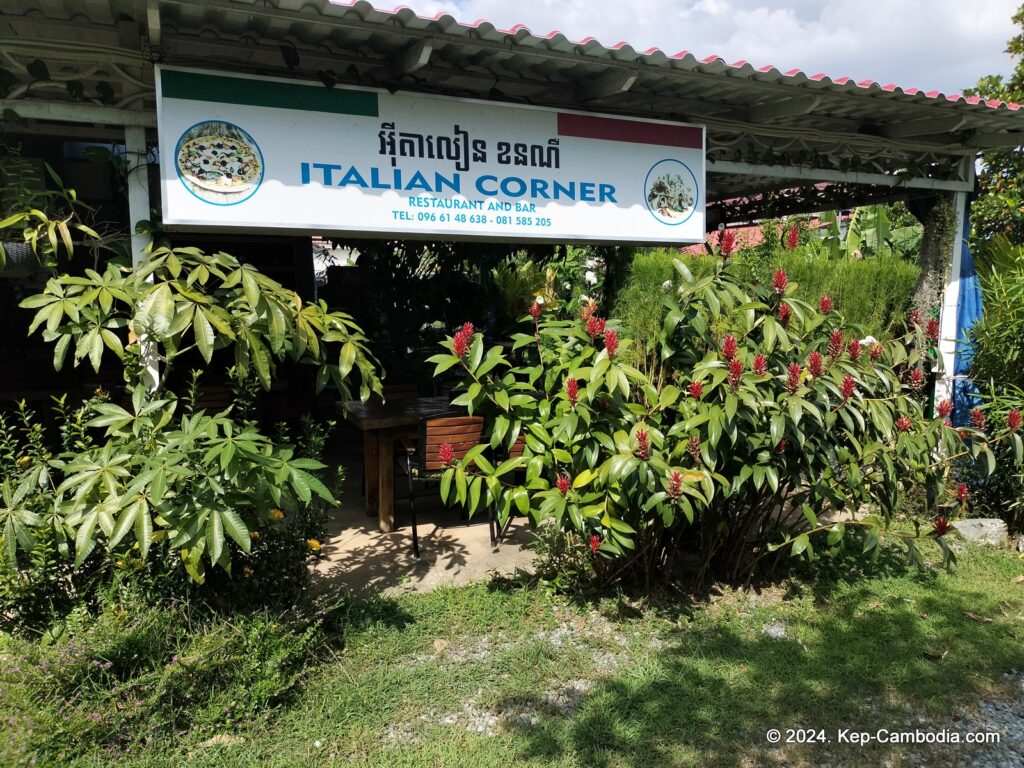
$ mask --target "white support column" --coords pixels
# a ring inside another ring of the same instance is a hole
[[[145,128],[140,126],[130,126],[125,128],[125,144],[128,173],[127,179],[129,211],[129,225],[131,230],[132,262],[134,267],[138,267],[146,258],[145,250],[150,240],[148,235],[136,233],[136,224],[141,221],[150,219],[150,202],[148,182],[148,148],[146,143]],[[155,390],[159,383],[159,365],[154,344],[143,339],[141,343],[141,355],[144,368],[143,381],[150,390]]]
[[[941,377],[936,381],[935,394],[935,403],[944,399],[952,399],[954,376],[954,365],[957,346],[957,318],[960,288],[961,259],[963,246],[964,219],[967,213],[967,192],[955,192],[953,200],[953,209],[956,229],[950,256],[950,266],[944,291],[940,314],[940,333],[939,350],[942,362]]]

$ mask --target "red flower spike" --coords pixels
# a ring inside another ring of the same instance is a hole
[[[947,517],[943,515],[936,518],[933,523],[933,532],[937,537],[941,537],[948,533],[952,528],[952,527]]]
[[[1006,418],[1007,426],[1010,432],[1015,432],[1020,428],[1022,421],[1022,415],[1019,409],[1014,408],[1008,411]]]
[[[925,386],[925,374],[919,369],[915,368],[910,373],[908,381],[908,387],[913,391],[918,392]]]
[[[787,274],[784,269],[779,269],[774,273],[772,285],[774,292],[778,295],[782,295],[785,291],[789,283]]]
[[[944,399],[937,404],[936,412],[939,418],[945,419],[953,412],[953,403],[948,399]]]
[[[788,304],[784,302],[781,302],[778,308],[778,322],[785,327],[789,324],[791,317],[791,310]]]
[[[539,320],[542,312],[542,307],[540,303],[535,301],[530,305],[529,313],[535,321]]]
[[[768,362],[766,356],[762,354],[758,354],[754,357],[753,364],[753,372],[757,375],[761,376],[766,374]]]
[[[735,230],[724,230],[720,239],[719,251],[721,256],[726,259],[732,254],[735,249],[736,241],[736,234]]]
[[[956,497],[958,502],[963,503],[967,502],[969,498],[969,491],[968,487],[966,483],[959,483],[957,489],[956,493]]]
[[[776,452],[779,454],[785,454],[788,444],[787,437],[782,437],[776,447]]]
[[[462,358],[466,355],[474,335],[474,327],[472,323],[468,322],[455,332],[453,339],[453,352],[457,357]]]
[[[687,446],[687,450],[695,464],[699,465],[701,462],[701,439],[696,435],[689,438]]]
[[[826,294],[821,297],[819,301],[819,309],[822,314],[826,315],[830,314],[833,308],[833,300]]]
[[[649,433],[645,430],[637,430],[635,437],[637,445],[637,448],[634,454],[638,459],[645,461],[650,458],[650,452]]]
[[[786,246],[788,250],[794,250],[799,244],[799,228],[794,224],[787,232],[786,241]]]
[[[589,321],[592,316],[595,316],[598,308],[596,302],[592,299],[588,299],[581,311],[581,319],[585,322]]]
[[[903,415],[896,420],[895,425],[898,431],[902,433],[906,433],[910,431],[913,425],[910,417]]]
[[[823,372],[823,362],[821,354],[816,351],[812,351],[808,357],[807,363],[807,367],[810,374],[815,377],[820,377]]]
[[[787,388],[790,393],[794,393],[800,387],[802,368],[798,363],[795,362],[790,364],[788,369],[787,384]]]
[[[682,485],[682,475],[678,470],[674,470],[670,475],[667,491],[667,496],[673,501],[677,501],[683,496]]]
[[[847,351],[851,359],[855,361],[859,360],[862,350],[860,342],[858,339],[851,339],[847,347]]]
[[[912,329],[921,326],[921,314],[919,310],[912,310],[908,316],[908,324]]]
[[[847,374],[844,378],[840,389],[844,402],[848,400],[854,393],[857,384],[851,375]]]
[[[986,426],[986,415],[981,409],[976,408],[971,411],[970,418],[970,422],[972,427],[978,430],[984,430]]]
[[[928,341],[934,344],[938,343],[940,335],[940,326],[938,318],[930,318],[927,323],[925,331],[925,336]]]
[[[731,333],[724,338],[722,345],[722,353],[725,358],[731,359],[737,354],[737,340]]]
[[[617,333],[615,330],[608,330],[604,336],[605,349],[609,359],[613,359],[617,353],[619,345]]]
[[[831,333],[827,351],[830,358],[834,360],[838,359],[842,354],[845,344],[844,336],[842,330],[836,329]]]
[[[876,361],[880,358],[883,351],[883,348],[881,344],[877,342],[875,342],[870,345],[869,350],[869,354],[872,360]]]
[[[568,476],[564,474],[560,474],[556,480],[556,486],[562,496],[566,496],[570,488],[570,480]]]
[[[701,399],[703,392],[703,382],[694,379],[689,386],[689,392],[692,397],[697,400]]]
[[[590,337],[592,342],[593,343],[597,337],[602,336],[605,332],[606,320],[595,315],[591,315],[587,318],[586,325],[586,331]]]
[[[600,548],[601,542],[601,538],[595,534],[590,536],[589,542],[592,553],[594,555],[598,554]]]
[[[578,401],[579,393],[579,385],[577,380],[573,378],[570,378],[566,380],[565,388],[566,396],[569,401],[571,406],[575,408]]]
[[[447,467],[451,465],[454,457],[454,451],[453,446],[449,443],[444,443],[440,445],[438,450],[439,458],[443,466]]]
[[[729,361],[728,370],[729,368],[728,380],[734,389],[738,388],[744,369],[744,365],[740,359],[734,357]]]

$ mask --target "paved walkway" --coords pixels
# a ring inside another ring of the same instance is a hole
[[[480,513],[468,525],[456,509],[444,509],[437,498],[417,496],[421,558],[413,556],[407,503],[402,499],[396,500],[396,531],[385,534],[377,530],[377,518],[365,515],[358,476],[362,466],[354,462],[342,495],[342,505],[328,525],[319,560],[314,569],[314,583],[319,586],[340,585],[361,592],[383,591],[389,594],[430,590],[439,586],[463,584],[488,577],[492,573],[507,575],[532,569],[533,554],[528,548],[533,539],[527,520],[517,517],[503,541],[495,548],[491,548],[486,515]],[[403,487],[396,477],[396,488]]]

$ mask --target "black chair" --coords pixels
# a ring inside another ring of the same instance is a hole
[[[439,482],[445,468],[440,456],[440,447],[446,443],[452,446],[453,460],[463,459],[469,450],[480,443],[483,429],[483,419],[475,416],[439,416],[426,419],[420,423],[418,439],[399,438],[399,443],[404,456],[404,470],[408,479],[408,493],[414,554],[418,559],[420,555],[415,502],[415,483],[434,483]],[[490,512],[492,543],[494,539],[493,504]]]

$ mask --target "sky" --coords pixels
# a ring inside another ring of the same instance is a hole
[[[404,0],[420,16],[445,12],[466,23],[485,18],[501,29],[522,23],[541,35],[557,29],[574,41],[590,36],[609,46],[624,40],[640,51],[656,46],[670,54],[684,49],[702,59],[715,53],[731,63],[742,58],[755,66],[774,65],[783,71],[798,68],[810,74],[823,72],[833,77],[846,76],[951,93],[973,85],[983,75],[1011,72],[1015,63],[1003,50],[1015,31],[1010,19],[1022,0],[793,0],[773,3],[760,0],[531,0],[516,2],[506,0]],[[391,10],[386,0],[372,0],[376,8]]]

